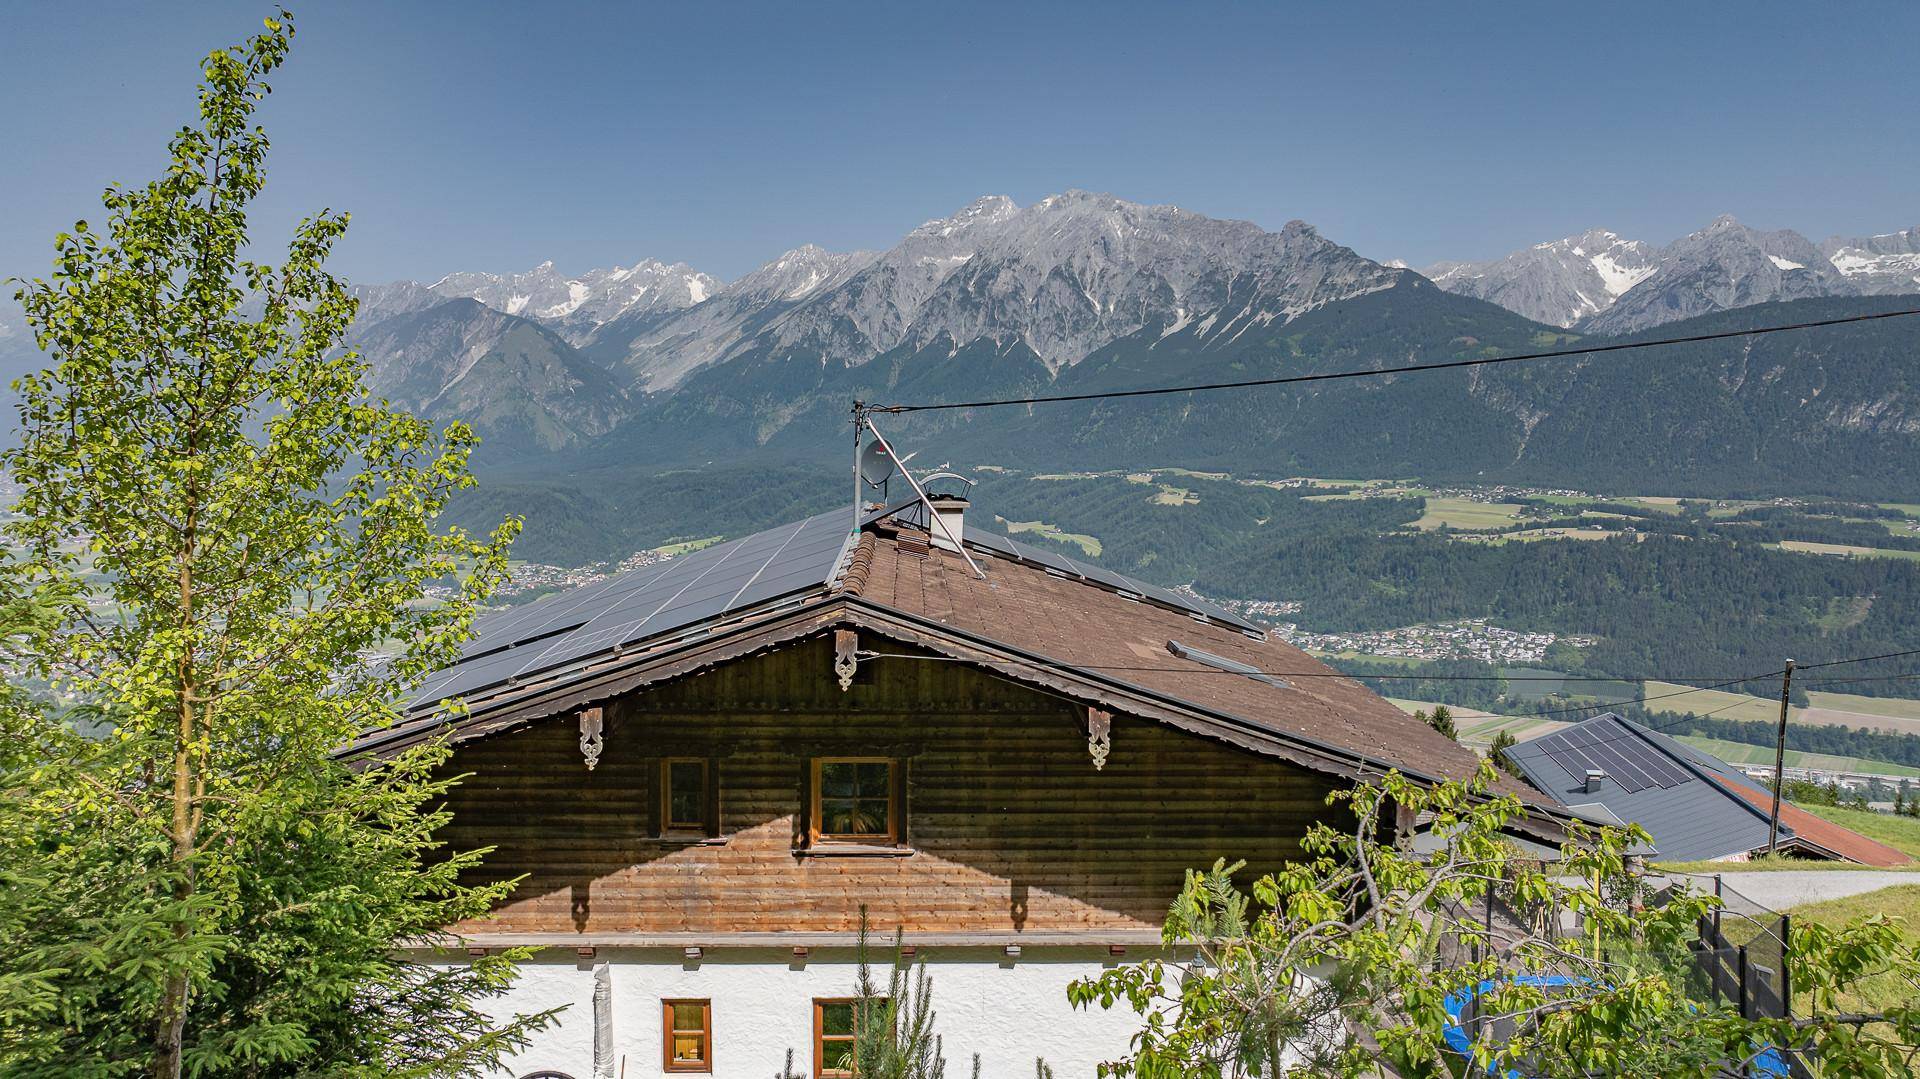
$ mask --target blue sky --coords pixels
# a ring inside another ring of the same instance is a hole
[[[1155,5],[422,3],[296,3],[296,48],[262,116],[276,145],[257,228],[271,239],[298,213],[322,206],[353,210],[356,225],[335,266],[356,280],[433,279],[453,269],[519,270],[549,258],[570,271],[658,256],[731,278],[805,241],[839,249],[887,246],[910,227],[992,192],[1027,202],[1075,186],[1277,227],[1298,216],[1371,258],[1487,257],[1596,225],[1663,244],[1726,211],[1757,227],[1793,227],[1813,237],[1890,231],[1920,223],[1919,5],[1886,3]],[[141,181],[159,168],[168,131],[191,116],[198,56],[257,27],[261,5],[21,2],[0,15],[0,132],[0,274],[44,272],[53,232],[97,211],[97,191],[110,180]]]

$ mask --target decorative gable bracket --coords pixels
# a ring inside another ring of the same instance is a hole
[[[836,629],[835,634],[835,655],[833,668],[843,693],[851,690],[858,669],[857,646],[857,633],[849,629]]]
[[[1111,749],[1111,713],[1097,708],[1088,707],[1087,712],[1088,749],[1093,765],[1097,771],[1103,770]]]
[[[579,713],[580,737],[580,747],[586,767],[590,772],[595,770],[604,746],[603,733],[603,709],[598,705],[583,710]]]

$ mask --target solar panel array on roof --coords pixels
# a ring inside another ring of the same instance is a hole
[[[417,707],[460,696],[689,627],[722,615],[827,584],[849,539],[849,519],[844,511],[827,513],[612,576],[605,581],[481,619],[459,662],[433,676],[411,703]]]
[[[1601,770],[1630,794],[1653,787],[1667,789],[1697,778],[1666,756],[1650,748],[1635,735],[1615,725],[1594,731],[1583,725],[1543,737],[1541,749],[1572,776],[1582,776],[1589,770]]]
[[[1003,536],[968,527],[965,538],[971,544],[1107,586],[1121,592],[1152,599],[1159,603],[1206,617],[1212,621],[1254,633],[1263,633],[1261,627],[1197,598],[1133,579],[1098,566],[1012,540]]]

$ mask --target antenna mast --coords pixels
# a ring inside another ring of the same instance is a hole
[[[857,533],[861,525],[862,511],[862,457],[860,443],[863,428],[878,445],[892,465],[906,481],[927,512],[930,531],[937,531],[949,539],[977,578],[985,579],[986,574],[966,550],[963,536],[953,535],[950,526],[935,509],[928,495],[903,464],[891,445],[872,423],[870,416],[873,409],[857,399],[853,406],[854,426],[854,461],[853,465],[854,507],[853,530]]]

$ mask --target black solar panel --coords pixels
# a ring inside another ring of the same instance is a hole
[[[969,543],[1122,591],[1149,598],[1161,604],[1204,616],[1213,621],[1260,634],[1260,627],[1222,609],[1193,597],[1133,579],[1102,567],[1028,545],[994,533],[968,527],[966,538]]]
[[[827,585],[850,536],[849,513],[841,509],[642,567],[521,607],[489,614],[476,623],[476,636],[463,647],[460,661],[431,677],[412,701],[413,708],[430,705],[448,697],[463,696],[648,640],[664,637],[727,614]],[[1099,567],[975,529],[967,529],[967,540],[975,545],[1252,632],[1259,628],[1210,604]],[[924,510],[917,500],[864,517],[869,522],[897,512],[903,518]]]
[[[845,511],[827,513],[619,574],[602,581],[519,608],[496,613],[480,620],[460,662],[433,676],[414,698],[415,707],[474,692],[646,640],[659,638],[720,616],[827,584],[849,539],[850,521]]]
[[[1651,748],[1636,734],[1614,721],[1597,719],[1539,738],[1541,750],[1574,777],[1579,778],[1594,769],[1602,771],[1623,790],[1632,794],[1652,787],[1669,788],[1691,781],[1694,775],[1665,755]]]

